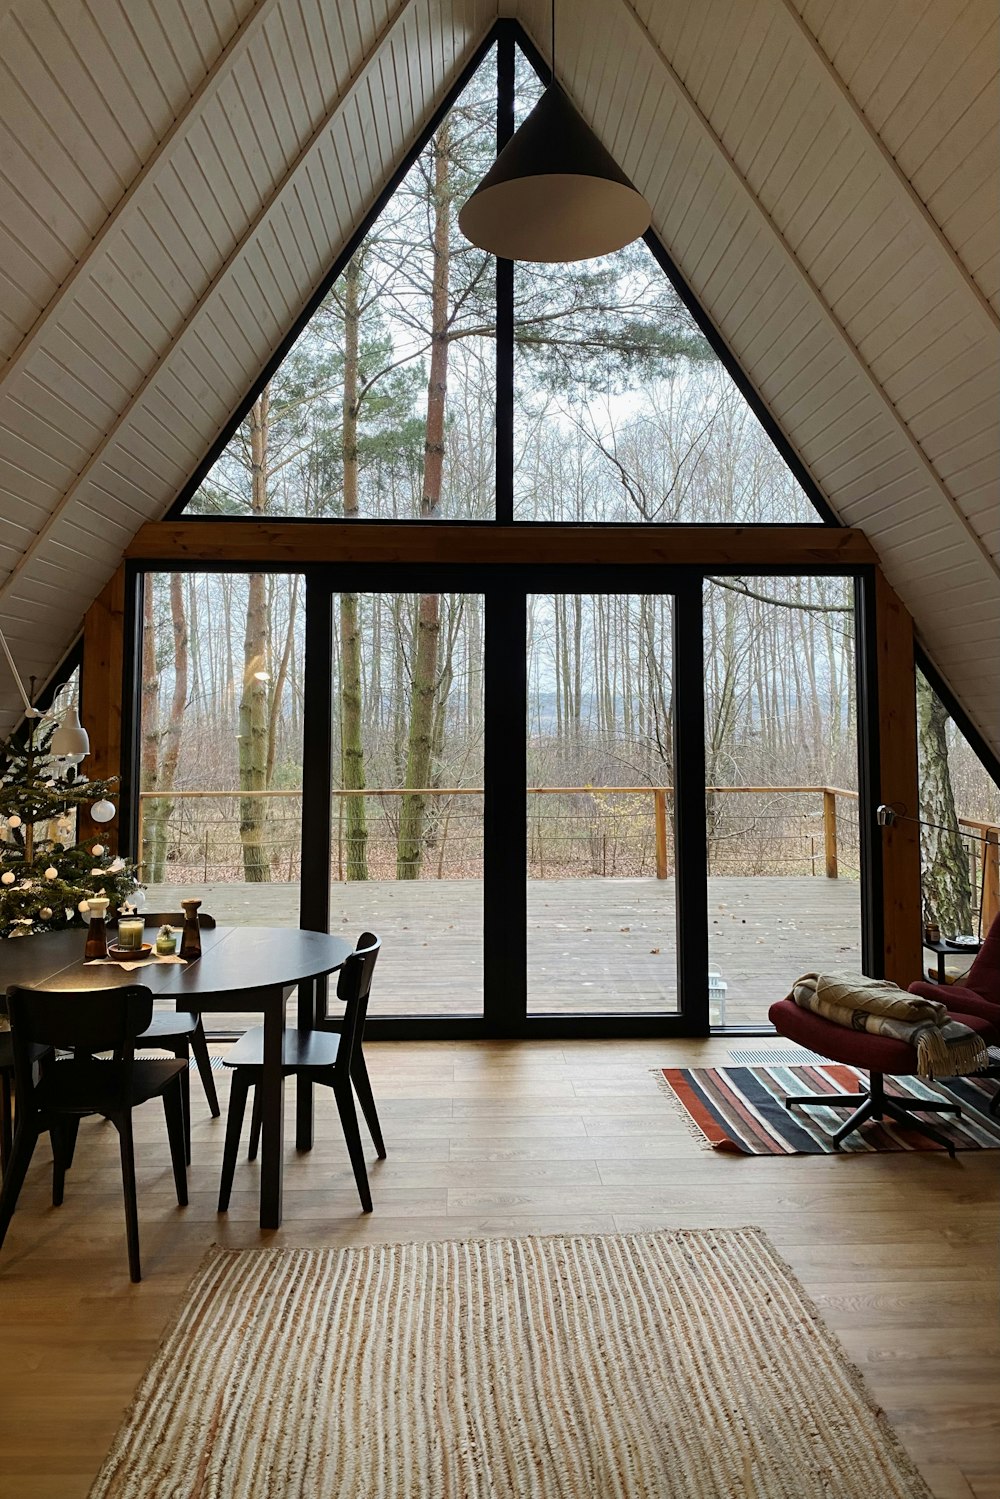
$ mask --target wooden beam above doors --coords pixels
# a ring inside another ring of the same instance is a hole
[[[143,563],[238,564],[298,567],[311,563],[541,564],[688,565],[711,567],[848,567],[875,563],[877,555],[861,530],[813,525],[766,526],[565,526],[424,522],[358,522],[194,519],[147,523],[138,532],[125,554],[127,560]]]

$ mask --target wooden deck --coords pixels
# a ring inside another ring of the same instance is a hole
[[[529,881],[528,894],[529,1011],[537,1014],[674,1012],[677,1008],[674,879],[594,879]],[[709,882],[710,967],[726,983],[725,1020],[731,1026],[762,1023],[772,1000],[785,994],[799,973],[813,969],[856,969],[860,962],[860,891],[856,881],[760,877],[747,879],[715,878]],[[334,884],[331,894],[331,931],[357,934],[368,927],[385,942],[372,996],[372,1014],[457,1015],[479,1013],[482,1005],[482,883],[478,881],[371,882]],[[193,887],[149,886],[146,899],[150,911],[174,909],[182,895],[199,895],[220,924],[297,925],[299,885],[228,884]]]

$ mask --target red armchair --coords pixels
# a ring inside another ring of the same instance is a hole
[[[963,982],[959,984],[942,985],[921,979],[909,984],[909,993],[944,1003],[955,1017],[974,1016],[987,1024],[977,1027],[989,1045],[1000,1045],[1000,914],[993,921],[982,946]],[[991,1101],[990,1112],[994,1115],[1000,1114],[1000,1089]],[[994,1065],[990,1070],[991,1075],[998,1076],[998,1068]]]

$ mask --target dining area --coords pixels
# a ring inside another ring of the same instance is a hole
[[[111,1122],[118,1132],[130,1279],[141,1280],[133,1110],[162,1100],[166,1129],[159,1141],[144,1128],[140,1169],[155,1150],[167,1146],[179,1210],[188,1205],[187,1173],[193,1158],[193,1120],[204,1111],[214,1123],[221,1113],[213,1060],[232,1076],[218,1203],[220,1214],[229,1208],[247,1103],[251,1099],[248,1159],[259,1157],[259,1228],[273,1231],[282,1225],[285,1167],[285,1082],[294,1079],[295,1151],[308,1153],[314,1144],[314,1089],[332,1090],[363,1212],[373,1209],[357,1106],[379,1158],[386,1154],[362,1047],[372,977],[381,944],[373,933],[363,933],[356,944],[328,933],[279,928],[217,925],[207,913],[197,913],[196,948],[187,955],[155,951],[152,941],[125,950],[112,941],[101,956],[86,957],[90,935],[77,925],[4,944],[2,982],[9,1030],[0,1029],[3,1171],[0,1193],[0,1278],[3,1273],[4,1248],[29,1166],[43,1134],[52,1142],[52,1206],[60,1206],[74,1166],[79,1121],[95,1116]],[[210,1058],[202,1015],[258,1014],[262,1023]],[[146,930],[183,921],[178,912],[144,916]]]

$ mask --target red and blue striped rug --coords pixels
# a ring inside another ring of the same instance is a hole
[[[831,1134],[848,1118],[848,1107],[787,1110],[784,1104],[786,1095],[857,1092],[867,1087],[867,1074],[852,1067],[830,1063],[821,1065],[779,1065],[686,1069],[660,1068],[665,1083],[711,1148],[757,1155],[782,1155],[835,1152]],[[961,1105],[962,1116],[926,1116],[960,1150],[1000,1148],[1000,1121],[987,1113],[997,1081],[974,1077],[952,1078],[945,1083],[929,1083],[912,1078],[886,1078],[886,1092],[918,1111],[920,1099],[943,1099]],[[944,1148],[920,1133],[889,1121],[870,1121],[846,1138],[837,1154],[889,1151],[938,1151]]]

